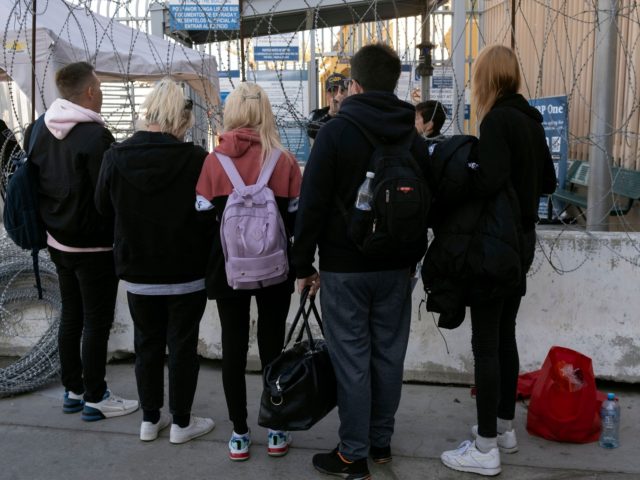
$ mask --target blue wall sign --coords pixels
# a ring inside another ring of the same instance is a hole
[[[568,145],[568,105],[567,96],[561,96],[547,97],[529,100],[530,105],[538,109],[543,117],[543,125],[548,146],[555,166],[560,188],[564,188],[567,169]],[[548,215],[548,197],[542,197],[539,208],[539,217],[551,220]]]
[[[270,46],[254,46],[254,61],[299,61],[299,46],[275,45]]]
[[[181,30],[190,30],[194,31],[203,30],[239,30],[240,22],[240,10],[238,0],[209,0],[206,2],[195,2],[184,1],[178,4],[169,4],[170,29],[174,31]]]

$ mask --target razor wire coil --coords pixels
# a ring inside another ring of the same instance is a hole
[[[34,283],[34,276],[31,255],[15,246],[4,232],[0,236],[0,338],[5,337],[11,341],[19,337],[22,342],[33,343],[27,352],[12,363],[0,369],[0,397],[6,397],[20,393],[32,391],[49,383],[58,376],[60,369],[57,339],[61,308],[61,301],[55,267],[46,254],[39,255],[40,273],[43,290],[43,297],[40,301]],[[38,312],[35,322],[42,327],[36,330],[45,332],[32,337],[25,325],[27,321],[26,313]]]

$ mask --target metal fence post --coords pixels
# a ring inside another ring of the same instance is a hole
[[[615,80],[616,64],[618,0],[598,0],[597,19],[593,76],[593,86],[591,108],[591,145],[589,154],[590,172],[588,193],[587,226],[587,231],[609,231],[609,213],[612,209],[613,201],[611,190],[612,181],[611,176],[611,165],[613,138],[613,115],[615,95]]]

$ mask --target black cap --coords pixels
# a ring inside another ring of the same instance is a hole
[[[325,90],[328,91],[335,87],[347,88],[345,84],[346,77],[339,73],[333,73],[329,75],[325,82]]]

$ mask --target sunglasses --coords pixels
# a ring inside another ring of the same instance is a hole
[[[345,87],[348,88],[351,84],[353,82],[359,83],[358,80],[357,80],[353,78],[346,78],[344,81]]]

